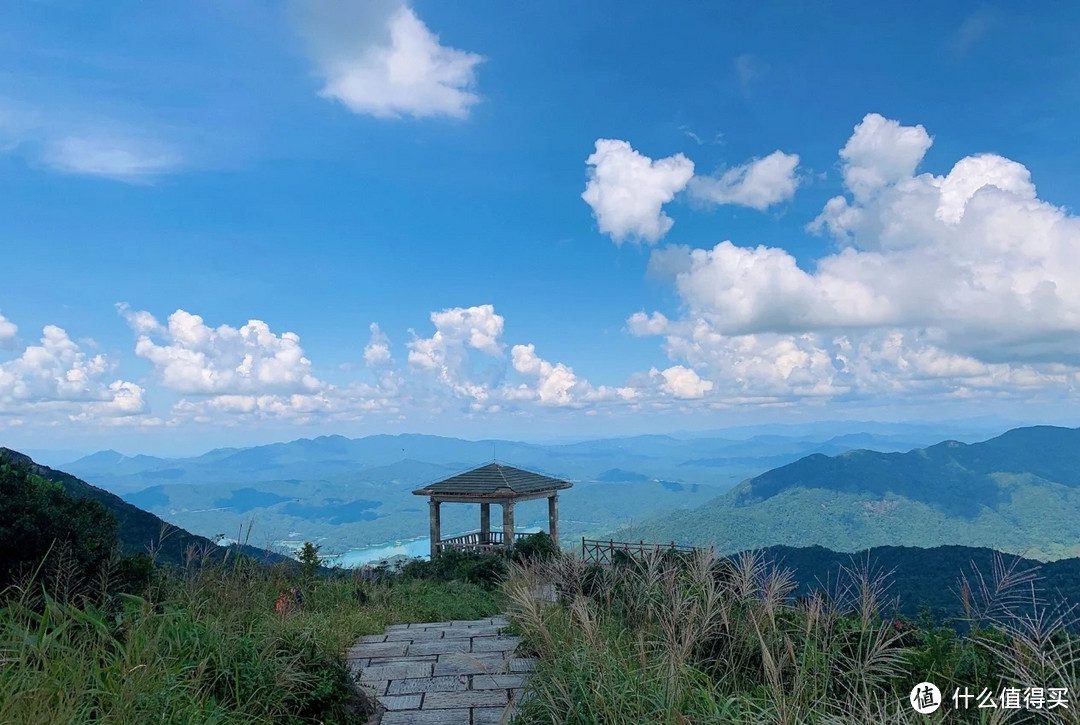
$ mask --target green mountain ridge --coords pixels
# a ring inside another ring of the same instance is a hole
[[[191,533],[182,528],[168,525],[158,516],[143,510],[113,494],[92,485],[68,473],[40,465],[24,454],[4,447],[0,447],[0,459],[5,459],[15,464],[28,467],[33,474],[61,485],[66,493],[72,497],[93,499],[102,504],[118,521],[118,538],[123,551],[129,554],[146,553],[152,545],[159,561],[175,564],[183,563],[188,547],[224,552],[227,548],[218,546],[208,539]],[[241,545],[228,547],[252,556],[260,560],[283,561],[287,558],[252,546]],[[162,537],[162,533],[167,530],[168,534]]]
[[[818,545],[841,552],[888,545],[928,547],[951,545],[987,547],[1046,561],[1080,555],[1080,429],[1036,426],[1011,430],[994,438],[971,445],[952,440],[904,453],[882,453],[856,449],[833,457],[815,453],[747,480],[696,509],[674,512],[624,528],[614,537],[715,545],[723,553],[775,545],[800,546]]]

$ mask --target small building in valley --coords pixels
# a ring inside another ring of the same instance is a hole
[[[431,554],[433,558],[444,549],[491,551],[512,548],[515,539],[529,534],[514,532],[514,505],[518,502],[543,498],[548,498],[548,532],[553,542],[558,546],[558,491],[572,487],[572,482],[498,463],[493,462],[414,490],[414,495],[429,496]],[[479,531],[445,539],[441,538],[440,507],[442,503],[459,503],[480,504]],[[502,508],[502,531],[492,531],[490,523],[490,507],[493,502]]]

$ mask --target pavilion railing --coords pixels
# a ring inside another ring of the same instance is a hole
[[[610,540],[592,540],[582,537],[582,559],[587,563],[606,565],[613,565],[617,551],[630,555],[641,556],[648,552],[657,553],[669,551],[692,554],[698,551],[711,549],[711,547],[699,547],[677,544],[673,541],[669,544],[638,542],[625,542]]]
[[[503,531],[489,531],[485,536],[479,531],[473,531],[458,536],[442,539],[439,543],[439,549],[452,549],[464,551],[478,551],[483,552],[501,550],[505,549],[505,539]],[[531,532],[514,532],[514,541],[533,535]]]

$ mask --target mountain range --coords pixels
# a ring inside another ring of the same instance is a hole
[[[615,537],[715,545],[721,553],[774,545],[803,546],[818,545],[841,552],[888,545],[930,547],[952,544],[993,548],[1047,561],[1080,555],[1080,429],[1037,426],[1016,429],[974,445],[951,440],[904,453],[854,450],[832,456],[813,454],[753,477],[694,510],[677,511],[621,529]]]
[[[189,458],[126,456],[111,450],[98,452],[63,465],[72,473],[166,519],[204,536],[235,535],[254,522],[252,542],[271,547],[277,541],[310,539],[321,543],[328,553],[427,534],[427,510],[424,502],[411,495],[412,489],[495,459],[573,481],[574,487],[560,495],[561,531],[566,538],[605,533],[630,521],[666,511],[694,508],[747,478],[813,453],[836,454],[856,446],[886,451],[906,450],[935,441],[931,428],[893,424],[880,433],[802,432],[797,435],[760,434],[744,438],[703,438],[648,435],[547,445],[500,440],[471,441],[428,435],[377,435],[356,439],[332,435],[246,448],[223,448]],[[444,506],[444,531],[469,531],[478,525],[476,507]],[[518,508],[519,523],[547,522],[543,501],[525,503]]]

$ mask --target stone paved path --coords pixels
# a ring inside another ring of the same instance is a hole
[[[478,620],[390,625],[385,634],[362,637],[349,651],[350,669],[361,674],[359,681],[386,710],[380,725],[497,725],[509,722],[525,685],[526,674],[533,669],[533,659],[514,656],[520,638],[500,635],[500,630],[509,624],[502,616]]]

